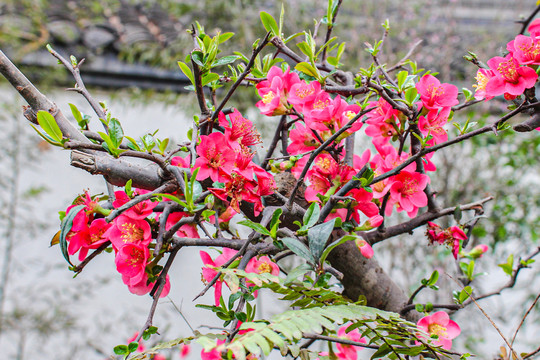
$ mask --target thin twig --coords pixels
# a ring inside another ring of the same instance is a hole
[[[228,101],[247,75],[249,74],[257,56],[268,43],[269,42],[270,32],[268,32],[253,52],[251,57],[243,73],[238,77],[236,81],[229,90],[224,98],[211,116],[210,121],[215,121],[217,118],[221,110],[224,108]]]
[[[132,199],[123,205],[112,211],[105,219],[109,223],[125,211],[134,206],[146,200],[148,200],[157,194],[167,192],[170,188],[172,184],[170,183],[165,183],[165,184],[152,191],[145,194],[141,194]]]
[[[528,316],[539,300],[540,298],[540,293],[539,293],[533,302],[524,315],[513,336],[511,341],[511,345],[513,345],[516,337],[519,331],[523,325],[525,321],[525,320]]]

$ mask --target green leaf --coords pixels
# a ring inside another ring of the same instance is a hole
[[[193,85],[195,84],[194,78],[193,74],[191,70],[184,62],[178,61],[178,64],[183,73],[186,75]]]
[[[303,276],[306,273],[313,270],[313,267],[310,265],[305,263],[296,267],[290,271],[289,272],[284,282],[284,286],[295,281],[299,276]]]
[[[263,25],[266,30],[266,31],[271,32],[273,36],[280,36],[279,32],[279,28],[277,23],[275,19],[269,14],[263,11],[260,12],[260,17]]]
[[[306,211],[303,217],[303,219],[304,227],[309,228],[316,224],[319,218],[320,214],[320,207],[317,202],[313,202]]]
[[[334,228],[335,219],[315,226],[308,230],[309,248],[314,258],[318,261],[322,254],[328,240]]]
[[[383,357],[391,352],[392,352],[392,350],[389,346],[388,344],[384,343],[379,348],[371,357],[370,359],[378,359],[383,358]]]
[[[84,127],[80,125],[83,123],[83,118],[81,113],[78,109],[74,104],[69,103],[70,108],[73,115],[79,126]]]
[[[175,195],[160,193],[162,194],[157,194],[155,195],[161,196],[168,199],[173,201],[177,203],[187,209],[188,209],[188,205],[183,201],[178,198],[179,197],[173,196]]]
[[[225,32],[227,33],[219,34],[219,35],[217,40],[219,45],[220,44],[223,43],[232,37],[235,34],[232,32]]]
[[[234,62],[241,57],[237,56],[238,55],[229,55],[231,56],[226,56],[216,60],[216,61],[213,62],[211,67],[213,67],[225,65],[230,64]]]
[[[510,254],[508,258],[506,263],[501,264],[497,265],[502,268],[505,273],[510,276],[514,275],[513,274],[513,265],[514,259],[513,254]]]
[[[432,286],[436,284],[438,280],[439,276],[439,273],[436,269],[431,275],[427,283],[427,286]]]
[[[132,342],[128,345],[128,349],[129,353],[132,353],[136,351],[139,345],[139,343],[134,341]]]
[[[318,79],[320,76],[317,69],[310,64],[306,62],[300,62],[302,63],[298,63],[295,67],[295,69],[303,73]]]
[[[356,240],[358,238],[357,236],[349,235],[345,235],[345,236],[333,242],[326,247],[321,255],[320,259],[320,263],[323,264],[330,252],[336,247],[348,241]]]
[[[213,73],[206,73],[202,78],[201,85],[204,86],[214,81],[219,80],[220,77],[219,74]]]
[[[61,227],[59,243],[62,254],[66,261],[72,266],[75,266],[71,262],[69,258],[67,240],[67,236],[71,229],[73,225],[73,221],[76,215],[85,208],[85,205],[78,205],[71,208],[64,218],[61,223]]]
[[[126,355],[130,353],[127,345],[116,345],[113,350],[116,355]]]
[[[109,121],[108,132],[111,140],[115,149],[119,148],[119,147],[122,142],[124,134],[123,131],[122,127],[120,123],[117,118],[113,118]]]
[[[58,126],[54,117],[49,113],[45,111],[41,110],[37,112],[37,119],[38,123],[45,132],[47,134],[54,140],[60,143],[62,142],[63,135],[62,132]]]
[[[309,263],[313,265],[316,263],[316,262],[312,254],[309,250],[306,245],[301,242],[298,239],[287,237],[280,240],[292,251],[297,255],[303,258]]]
[[[237,223],[248,227],[263,235],[269,236],[271,235],[270,231],[265,228],[265,227],[258,223],[256,223],[248,219],[244,220]]]

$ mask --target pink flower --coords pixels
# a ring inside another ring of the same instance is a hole
[[[540,18],[537,18],[531,22],[528,28],[529,33],[533,34],[533,35],[540,32]]]
[[[428,109],[437,109],[456,105],[460,102],[457,100],[458,90],[456,86],[451,84],[445,83],[441,84],[439,80],[430,74],[427,74],[422,77],[416,85],[416,89],[420,95],[423,106]]]
[[[486,101],[491,99],[495,96],[490,96],[486,94],[486,86],[488,82],[491,78],[495,76],[494,70],[481,68],[477,72],[476,79],[478,83],[472,86],[476,88],[475,95],[475,100],[480,100],[485,99]]]
[[[230,147],[227,139],[223,133],[215,132],[208,135],[202,135],[200,144],[197,146],[197,150],[198,157],[195,162],[194,167],[199,169],[196,179],[199,181],[203,180],[209,177],[215,182],[221,182],[222,177],[222,173],[230,174],[234,167],[234,164],[236,157],[234,150]]]
[[[338,359],[343,360],[357,360],[357,354],[358,350],[362,350],[364,348],[360,346],[349,345],[338,343],[336,343],[336,350],[335,354]],[[347,333],[346,330],[351,324],[345,324],[338,329],[337,336],[340,338],[360,343],[367,344],[366,339],[362,337],[358,329],[357,328]],[[327,356],[330,354],[327,352],[322,352],[318,354],[321,356]]]
[[[540,64],[540,43],[537,37],[532,37],[521,35],[517,35],[515,39],[511,41],[507,45],[507,50],[511,53],[513,58],[521,65]]]
[[[263,98],[255,105],[260,109],[261,113],[268,116],[285,114],[289,113],[287,98],[291,87],[296,83],[301,82],[297,73],[290,73],[289,67],[284,74],[280,67],[274,66],[269,71],[267,75],[267,80],[260,82],[257,86],[258,94]]]
[[[227,248],[223,248],[223,253],[214,260],[213,261],[209,254],[203,251],[200,251],[200,255],[204,265],[202,269],[202,277],[205,282],[209,282],[213,280],[214,277],[218,275],[218,271],[213,268],[216,267],[220,267],[232,258],[238,251]],[[215,291],[215,305],[219,306],[220,302],[219,300],[221,297],[223,280],[219,279],[214,285]]]
[[[127,216],[133,219],[141,220],[146,218],[152,214],[153,210],[158,203],[150,200],[147,200],[140,202],[123,212],[122,215]],[[116,208],[120,207],[126,203],[131,200],[124,191],[115,191],[115,200],[112,205]],[[137,189],[133,192],[137,195],[144,194],[148,192],[147,190]]]
[[[148,259],[149,259],[149,251],[147,247],[133,244],[126,244],[118,250],[115,258],[115,262],[117,270],[125,279],[129,279],[129,284],[136,284],[146,277],[145,271]]]
[[[398,204],[397,211],[406,211],[409,217],[415,217],[419,208],[427,205],[427,197],[423,190],[424,190],[429,182],[429,176],[415,172],[402,171],[402,172],[395,176],[389,190],[390,196],[385,212],[387,216],[391,215],[393,204]]]
[[[447,141],[448,137],[446,130],[442,127],[448,122],[448,119],[451,108],[447,107],[440,111],[432,110],[428,112],[426,116],[420,116],[418,121],[418,125],[421,132],[425,136],[431,135],[433,138],[427,142],[429,145],[433,145],[441,143]]]
[[[291,142],[287,148],[287,150],[290,154],[295,155],[310,151],[316,149],[320,144],[319,140],[315,136],[312,131],[301,123],[297,122],[294,126],[294,129],[290,130],[289,134],[289,138]]]
[[[255,274],[269,273],[275,276],[279,275],[279,269],[278,265],[274,262],[267,256],[262,256],[258,258],[252,258],[248,263],[245,271],[248,273],[257,273]]]
[[[251,121],[243,117],[239,111],[235,109],[234,111],[227,116],[221,111],[219,115],[219,124],[225,128],[225,135],[230,142],[238,144],[242,145],[246,147],[256,145],[261,143],[261,137]],[[235,148],[233,143],[232,147]]]
[[[489,79],[486,85],[486,96],[497,96],[506,93],[513,95],[520,95],[528,88],[534,86],[538,77],[534,69],[524,66],[519,66],[519,64],[510,54],[505,57],[495,57],[486,62],[495,75]]]
[[[436,336],[439,338],[432,343],[436,346],[442,346],[445,350],[450,350],[452,345],[452,339],[456,338],[460,334],[461,330],[457,323],[451,320],[446,312],[442,311],[438,311],[429,316],[424,317],[418,321],[417,325],[419,329],[423,330],[431,336]],[[427,340],[426,338],[419,334],[418,336]]]
[[[309,117],[305,117],[305,122],[310,128],[314,130],[335,132],[340,129],[356,116],[359,111],[360,113],[360,106],[353,104],[350,105],[339,96],[338,96],[332,100],[329,100],[328,104],[319,110],[311,110]],[[352,126],[352,127],[345,132],[345,134],[349,135],[361,128],[362,124],[359,118]]]
[[[151,229],[149,223],[145,220],[139,220],[128,217],[124,215],[121,215],[113,220],[113,224],[102,236],[109,239],[113,245],[113,247],[117,250],[129,243],[132,244],[144,246],[148,246],[151,240]]]
[[[381,97],[378,101],[369,103],[367,108],[376,107],[366,114],[366,123],[368,125],[365,131],[366,135],[374,138],[381,142],[385,143],[399,132],[401,124],[400,119],[400,112],[392,107],[392,106]]]
[[[146,273],[139,283],[133,283],[130,281],[131,279],[123,275],[122,278],[123,282],[128,286],[128,290],[132,293],[138,295],[144,295],[149,293],[153,288],[156,282],[152,283],[148,283],[148,277]],[[169,293],[170,289],[169,275],[166,275],[166,282],[161,293],[160,298],[166,297]]]
[[[460,250],[462,241],[467,239],[466,235],[461,228],[457,226],[453,226],[443,230],[440,226],[432,222],[428,222],[428,226],[426,234],[431,243],[437,242],[437,243],[442,245],[446,245],[452,249],[452,254],[456,260]]]
[[[314,101],[319,93],[322,92],[320,83],[317,81],[313,81],[308,84],[304,80],[296,83],[291,87],[288,99],[288,102],[293,105],[296,110],[300,113],[304,113],[305,109],[311,109]]]
[[[363,256],[369,259],[369,258],[373,257],[374,253],[374,252],[370,244],[365,241],[365,240],[360,238],[360,239],[355,240],[355,244]]]
[[[96,249],[108,240],[103,234],[112,226],[109,224],[102,218],[93,220],[90,226],[87,231],[83,232],[84,236],[81,237],[80,250],[79,257],[79,261],[83,261],[85,259],[89,249]]]

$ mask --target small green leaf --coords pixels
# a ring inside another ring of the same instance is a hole
[[[122,142],[124,134],[123,131],[122,127],[120,123],[117,118],[112,118],[109,122],[108,130],[109,136],[115,149],[119,148],[119,147]]]
[[[202,78],[201,85],[204,86],[214,81],[219,80],[220,76],[218,74],[214,73],[206,73]]]
[[[130,353],[127,345],[116,345],[113,350],[116,355],[126,355]]]
[[[318,261],[322,254],[328,240],[334,228],[335,219],[315,226],[308,230],[309,248],[314,258]]]
[[[266,30],[266,31],[271,32],[273,36],[280,36],[279,31],[278,25],[275,19],[269,14],[263,11],[260,12],[260,17],[263,25]]]
[[[132,353],[136,351],[139,345],[139,343],[134,341],[132,342],[128,345],[128,349],[129,353]]]
[[[303,73],[315,78],[319,78],[320,76],[317,69],[310,64],[306,62],[300,62],[302,63],[298,63],[295,67],[295,69]]]
[[[313,256],[305,244],[304,244],[297,239],[288,237],[281,239],[284,244],[292,251],[297,255],[303,258],[309,263],[313,265],[316,263],[316,262]]]
[[[317,202],[313,202],[309,207],[305,213],[303,217],[303,219],[304,227],[309,228],[316,224],[319,218],[320,214],[320,207]]]
[[[73,115],[75,119],[80,126],[83,121],[83,118],[81,113],[78,109],[74,104],[69,103],[70,108]]]
[[[216,60],[213,62],[211,67],[213,67],[225,65],[230,64],[234,62],[241,57],[237,56],[238,55],[229,55],[231,56],[226,56]]]
[[[183,73],[186,75],[193,85],[195,83],[193,74],[191,70],[184,62],[178,61],[178,64]]]
[[[37,112],[37,119],[38,123],[45,132],[47,134],[54,140],[61,143],[63,136],[62,132],[58,126],[54,117],[49,113],[42,110]]]
[[[357,236],[349,235],[345,235],[345,236],[333,242],[326,247],[321,255],[320,260],[319,260],[321,264],[323,264],[330,252],[336,247],[348,241],[356,240],[358,238]]]
[[[225,32],[227,33],[220,34],[218,37],[218,44],[220,44],[226,41],[232,37],[235,34],[231,32]]]
[[[244,220],[237,223],[248,227],[263,235],[269,236],[271,235],[270,231],[265,228],[265,227],[258,223],[256,223],[248,219]]]

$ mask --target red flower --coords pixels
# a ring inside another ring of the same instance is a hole
[[[212,267],[220,267],[224,264],[235,255],[238,251],[227,248],[223,248],[223,253],[214,260],[213,261],[209,254],[204,251],[200,251],[200,255],[204,265],[205,265],[202,269],[202,277],[205,282],[209,282],[219,273]],[[215,291],[215,305],[219,306],[220,302],[219,300],[221,297],[223,280],[219,279],[214,285]]]
[[[495,75],[489,79],[486,85],[486,96],[497,96],[507,93],[514,96],[521,95],[526,89],[534,86],[538,77],[534,69],[524,66],[519,66],[519,63],[510,54],[505,57],[495,57],[486,62]]]
[[[230,174],[233,169],[236,156],[234,151],[230,146],[228,141],[224,134],[218,132],[214,132],[209,135],[202,135],[200,144],[197,147],[197,154],[200,156],[195,160],[194,168],[199,168],[196,179],[199,181],[204,180],[209,177],[215,182],[221,181],[222,173]]]
[[[446,107],[450,107],[458,104],[459,102],[457,99],[458,91],[457,87],[454,85],[446,83],[441,84],[439,80],[430,74],[427,74],[422,77],[416,85],[416,89],[420,95],[423,106],[428,109],[438,109]]]

